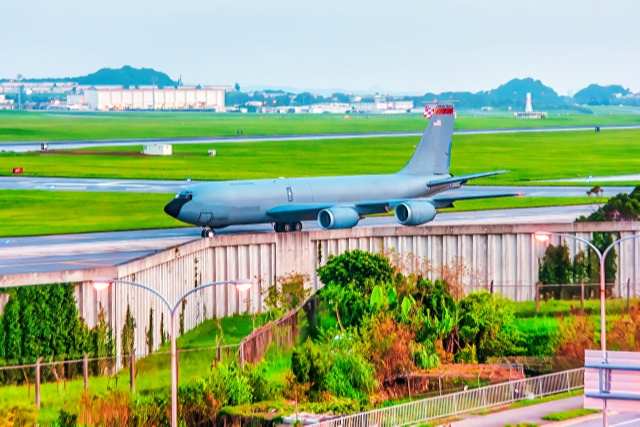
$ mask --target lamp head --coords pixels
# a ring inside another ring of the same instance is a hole
[[[539,242],[543,243],[547,243],[550,241],[551,235],[550,233],[546,232],[539,231],[534,233],[534,238]]]
[[[104,290],[108,288],[111,284],[112,282],[109,280],[93,280],[92,284],[95,290],[99,292]]]

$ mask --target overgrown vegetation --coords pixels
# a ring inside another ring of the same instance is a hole
[[[43,361],[65,360],[82,358],[84,354],[96,357],[112,355],[114,347],[111,331],[105,320],[104,310],[100,307],[97,325],[90,330],[80,317],[71,285],[58,284],[42,286],[20,287],[13,289],[5,289],[4,293],[9,296],[0,319],[0,365],[25,364],[33,364],[39,357]],[[0,371],[0,382],[5,383],[19,383],[32,381],[33,372]],[[76,367],[61,365],[52,367],[49,373],[57,378],[68,378],[79,373]]]

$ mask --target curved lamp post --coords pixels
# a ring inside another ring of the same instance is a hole
[[[117,279],[102,281],[93,281],[93,287],[98,291],[105,290],[112,284],[120,284],[143,289],[151,293],[160,299],[160,300],[169,311],[170,315],[170,343],[171,365],[171,427],[177,427],[177,399],[178,377],[176,337],[176,313],[183,300],[190,295],[197,292],[210,287],[222,285],[235,285],[237,290],[241,292],[249,290],[253,283],[248,280],[238,280],[218,281],[210,282],[192,289],[178,297],[176,302],[172,304],[161,294],[150,286],[130,281]]]
[[[593,243],[586,239],[566,233],[543,231],[534,232],[534,236],[536,240],[545,244],[549,242],[552,235],[566,238],[581,242],[589,246],[597,255],[599,259],[599,277],[600,281],[599,285],[600,295],[600,337],[603,364],[607,361],[606,342],[606,289],[605,262],[608,255],[615,246],[625,241],[639,239],[640,235],[634,235],[621,238],[614,241],[601,252]],[[603,412],[603,426],[608,425],[607,416],[606,400],[605,398]]]

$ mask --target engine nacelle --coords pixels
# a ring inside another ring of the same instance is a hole
[[[324,209],[318,213],[317,220],[320,226],[325,229],[338,229],[354,227],[360,221],[360,216],[355,209],[348,207],[334,207],[330,208]]]
[[[432,203],[425,201],[405,201],[396,206],[395,211],[396,219],[402,224],[411,226],[423,224],[432,221],[436,215],[436,209]]]

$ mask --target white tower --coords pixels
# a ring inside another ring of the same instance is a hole
[[[532,103],[532,97],[530,92],[528,92],[527,91],[526,96],[525,113],[531,113],[533,112]]]

